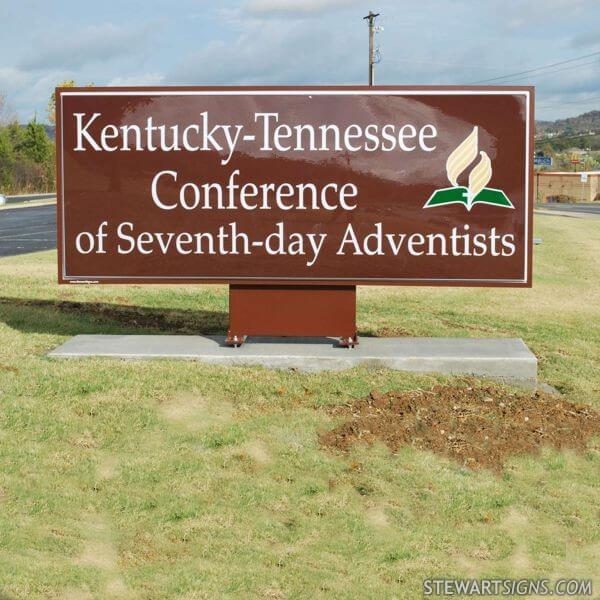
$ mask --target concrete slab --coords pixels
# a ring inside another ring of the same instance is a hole
[[[521,339],[423,338],[360,338],[360,345],[354,349],[340,348],[334,338],[279,338],[251,337],[241,348],[231,348],[224,345],[224,336],[138,335],[78,335],[48,354],[53,358],[107,357],[122,359],[185,359],[223,365],[258,365],[270,368],[293,368],[305,371],[342,370],[360,365],[416,372],[437,372],[447,374],[468,374],[493,378],[535,388],[537,381],[537,359]]]

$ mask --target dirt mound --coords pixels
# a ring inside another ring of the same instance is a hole
[[[600,413],[585,404],[576,404],[545,393],[521,394],[510,393],[498,386],[437,386],[429,391],[389,392],[384,394],[375,392],[350,404],[332,409],[334,415],[348,418],[341,425],[319,436],[323,445],[345,451],[358,442],[370,444],[381,440],[393,451],[408,445],[432,451],[450,458],[471,469],[490,468],[500,472],[508,456],[538,451],[543,446],[584,450],[588,439],[595,435],[600,435]]]

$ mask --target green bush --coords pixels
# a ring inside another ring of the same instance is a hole
[[[54,159],[55,153],[54,144],[49,138],[43,125],[39,123],[34,119],[24,127],[15,122],[4,126],[0,126],[0,193],[11,194],[55,191],[55,176]]]

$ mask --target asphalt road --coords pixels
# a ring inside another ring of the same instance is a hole
[[[600,216],[600,203],[588,204],[590,203],[582,204],[547,203],[538,205],[538,209],[562,212],[569,212],[581,214],[591,214]]]
[[[0,257],[12,256],[56,248],[56,204],[50,205],[34,206],[4,210],[0,210]]]

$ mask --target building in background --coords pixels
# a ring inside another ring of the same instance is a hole
[[[534,174],[534,197],[537,203],[560,202],[587,202],[600,201],[600,171],[566,172],[539,171]]]

